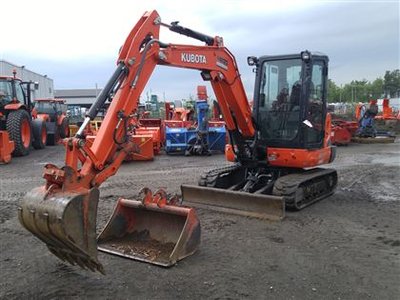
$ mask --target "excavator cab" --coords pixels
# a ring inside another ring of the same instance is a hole
[[[257,64],[259,70],[255,85],[255,104],[253,115],[260,129],[259,142],[268,147],[311,149],[322,149],[324,140],[324,128],[326,112],[327,69],[328,57],[320,54],[311,54],[308,50],[295,55],[265,56],[259,58]]]
[[[332,169],[315,168],[320,165],[332,162],[335,157],[335,147],[330,144],[331,125],[326,103],[327,91],[328,57],[322,54],[305,51],[297,54],[272,56],[248,57],[248,64],[255,67],[256,75],[254,97],[254,105],[252,115],[257,131],[253,140],[248,141],[231,133],[230,144],[226,148],[226,159],[237,163],[229,168],[216,169],[203,174],[199,182],[200,187],[192,186],[182,186],[182,195],[194,204],[208,207],[217,206],[221,209],[237,214],[264,217],[271,219],[283,219],[285,208],[299,210],[333,193],[337,182],[337,172]],[[247,156],[242,155],[250,148],[251,155]],[[239,200],[233,201],[243,191]]]

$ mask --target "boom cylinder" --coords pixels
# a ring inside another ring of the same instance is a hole
[[[214,43],[214,38],[210,36],[204,34],[185,27],[178,25],[178,22],[172,22],[171,25],[162,24],[168,27],[171,31],[184,35],[204,42],[211,47]]]
[[[89,112],[85,116],[88,117],[92,120],[96,117],[99,111],[104,105],[104,104],[108,98],[109,98],[111,93],[114,89],[120,80],[122,76],[126,74],[126,68],[124,63],[120,61],[114,73],[109,80],[106,85],[90,108]]]
[[[111,93],[115,88],[120,81],[122,77],[126,74],[126,68],[124,62],[119,62],[117,68],[109,80],[106,85],[90,108],[88,113],[87,113],[83,123],[82,124],[76,134],[76,137],[81,138],[83,137],[83,133],[86,127],[90,122],[92,120],[96,117],[99,111],[104,105],[106,101],[110,98]]]

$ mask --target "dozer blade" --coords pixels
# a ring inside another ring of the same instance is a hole
[[[221,212],[234,214],[251,217],[266,219],[276,221],[284,218],[285,210],[285,203],[283,197],[235,191],[191,185],[181,185],[182,196],[182,200],[189,205],[201,208],[209,209]]]
[[[47,195],[44,187],[39,187],[34,189],[26,194],[18,209],[20,223],[28,230],[45,243],[51,252],[59,258],[74,265],[78,265],[85,269],[96,270],[104,274],[103,266],[99,262],[97,258],[96,235],[96,224],[97,206],[99,198],[99,192],[96,187],[83,194],[59,192],[53,195]]]
[[[200,223],[195,213],[194,209],[172,205],[160,205],[156,203],[145,203],[141,201],[123,199],[119,199],[112,216],[104,229],[98,238],[98,250],[117,255],[166,267],[172,266],[178,261],[194,253],[198,248],[200,241]]]

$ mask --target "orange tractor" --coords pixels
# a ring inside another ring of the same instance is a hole
[[[0,163],[8,163],[11,159],[11,154],[14,156],[24,156],[29,154],[31,144],[36,149],[41,149],[45,147],[47,134],[45,122],[38,118],[31,101],[31,86],[35,83],[31,82],[24,82],[16,76],[15,70],[13,76],[0,76]]]
[[[380,120],[397,120],[399,119],[398,115],[399,115],[398,113],[396,117],[396,115],[393,110],[393,109],[390,105],[390,99],[386,98],[385,97],[382,101],[382,114],[377,115],[375,118],[375,119]]]
[[[66,101],[62,99],[54,99],[49,98],[45,99],[35,99],[35,108],[37,112],[37,118],[41,119],[46,122],[47,134],[47,145],[54,145],[61,139],[65,138],[69,136],[69,120],[66,114],[67,112],[67,108]]]
[[[234,56],[225,46],[221,37],[211,37],[173,23],[164,24],[155,10],[144,14],[129,34],[119,53],[116,70],[92,106],[77,134],[66,141],[66,159],[63,168],[48,163],[44,168],[45,184],[27,193],[19,207],[19,220],[24,227],[44,242],[52,253],[63,260],[89,270],[105,272],[97,257],[98,250],[163,266],[171,266],[181,259],[195,252],[200,242],[200,223],[193,208],[181,205],[181,200],[176,196],[170,197],[163,189],[153,193],[147,188],[142,189],[137,199],[119,199],[112,216],[100,235],[96,238],[96,220],[100,185],[109,177],[114,175],[127,155],[135,145],[129,137],[127,130],[129,118],[137,110],[137,101],[156,66],[160,65],[199,70],[203,79],[210,82],[220,106],[230,138],[226,155],[234,164],[207,172],[200,180],[199,185],[185,185],[181,186],[183,203],[249,216],[279,220],[284,217],[285,207],[299,210],[332,194],[337,184],[336,170],[316,167],[332,162],[335,156],[335,148],[330,145],[331,125],[326,103],[328,67],[328,56],[307,51],[290,55],[249,57],[248,62],[256,71],[253,112],[251,110]],[[202,41],[206,45],[181,45],[162,42],[159,34],[161,26],[180,34]],[[92,142],[81,136],[84,129],[109,99],[110,105],[98,133]]]

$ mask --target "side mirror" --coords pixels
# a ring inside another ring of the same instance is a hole
[[[247,62],[249,66],[253,66],[258,64],[258,60],[257,57],[253,56],[249,56],[248,58],[247,56]]]

